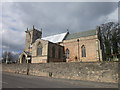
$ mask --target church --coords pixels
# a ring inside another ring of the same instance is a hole
[[[25,47],[24,51],[23,51],[19,57],[19,63],[41,63],[58,62],[93,62],[102,61],[102,51],[100,47],[99,33],[99,29],[91,30],[82,32],[74,33],[69,33],[69,31],[62,33],[50,36],[44,37],[42,37],[42,30],[40,30],[36,29],[33,25],[33,28],[31,29],[26,28],[28,29],[24,32],[26,32]]]

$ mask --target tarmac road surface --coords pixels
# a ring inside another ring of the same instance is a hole
[[[58,79],[47,77],[29,76],[31,75],[27,76],[29,75],[14,74],[14,73],[3,72],[2,75],[2,82],[1,81],[0,83],[2,83],[2,89],[3,88],[118,88],[118,84],[116,83],[117,84],[113,83],[104,83],[94,82],[88,81],[74,80],[62,79]]]

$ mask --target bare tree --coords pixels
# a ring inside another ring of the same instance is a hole
[[[120,45],[120,24],[115,22],[108,22],[110,23],[102,24],[100,27],[100,38],[102,51],[104,60],[110,60],[115,56],[117,56],[118,57],[120,53],[120,49],[119,51]]]
[[[17,61],[19,56],[17,55],[19,54],[14,54],[11,52],[9,52],[5,51],[2,55],[2,62],[5,63],[12,63]]]

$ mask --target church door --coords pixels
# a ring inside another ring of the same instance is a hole
[[[22,63],[27,63],[26,56],[24,54],[22,57]]]

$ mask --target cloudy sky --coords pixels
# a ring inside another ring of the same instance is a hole
[[[57,2],[59,3],[51,2],[44,2],[46,3],[40,2],[16,2],[8,2],[0,4],[1,7],[2,5],[2,13],[0,13],[0,16],[2,16],[0,19],[3,22],[0,22],[0,27],[2,27],[2,31],[0,31],[0,36],[2,35],[2,45],[3,50],[5,50],[8,48],[13,51],[18,52],[23,50],[24,49],[25,37],[25,31],[28,26],[29,30],[33,25],[38,29],[42,28],[43,34],[42,36],[45,37],[51,35],[66,32],[68,28],[69,30],[69,32],[72,33],[88,30],[94,29],[97,27],[96,26],[109,21],[117,21],[118,17],[118,12],[117,3],[113,2],[68,2]],[[1,52],[1,48],[0,50]]]

